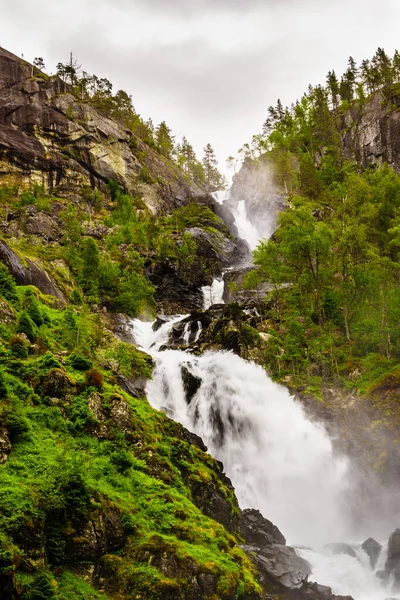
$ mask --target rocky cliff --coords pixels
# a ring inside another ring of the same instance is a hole
[[[71,87],[56,77],[48,77],[18,57],[0,47],[0,176],[2,181],[26,184],[38,183],[51,191],[57,189],[71,192],[78,187],[87,186],[101,189],[111,180],[116,181],[129,193],[139,192],[148,207],[155,211],[168,210],[205,194],[203,190],[188,180],[180,169],[153,150],[129,129],[98,111],[87,101],[78,100]]]
[[[371,165],[381,165],[387,162],[398,174],[400,170],[400,114],[398,110],[400,95],[398,90],[394,88],[378,91],[371,95],[366,102],[362,104],[357,101],[339,117],[337,122],[341,135],[344,154],[348,159],[353,160],[364,167]]]

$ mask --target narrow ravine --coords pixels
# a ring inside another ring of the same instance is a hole
[[[136,343],[153,356],[156,364],[152,380],[147,385],[147,396],[152,406],[164,412],[201,437],[214,457],[223,462],[226,473],[232,480],[241,508],[257,508],[280,528],[290,544],[296,547],[296,551],[312,565],[311,580],[331,587],[334,593],[353,596],[354,600],[383,600],[390,595],[391,581],[385,586],[375,573],[385,568],[387,551],[383,550],[375,567],[371,567],[369,558],[360,543],[369,535],[368,524],[354,526],[353,485],[350,461],[346,457],[335,454],[332,442],[323,426],[309,420],[301,406],[284,387],[273,382],[262,368],[229,352],[208,352],[198,357],[183,351],[159,349],[167,345],[172,327],[187,316],[181,315],[172,318],[156,330],[152,323],[135,320],[133,326]],[[204,289],[205,308],[222,300],[223,280],[218,280],[209,288]],[[189,394],[182,376],[182,368],[186,369],[197,383],[195,393]],[[347,553],[336,553],[335,543],[350,542]],[[250,224],[240,223],[239,231],[250,230]],[[246,220],[246,210],[241,210],[239,218]]]

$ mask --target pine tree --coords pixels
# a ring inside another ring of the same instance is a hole
[[[332,104],[333,108],[337,108],[338,104],[339,96],[339,83],[336,75],[334,70],[329,72],[327,76],[327,83],[329,91],[330,91]]]
[[[165,121],[163,121],[156,127],[156,143],[158,147],[161,154],[170,159],[174,152],[174,138],[171,134],[171,129],[167,126]]]
[[[202,163],[204,170],[206,185],[208,191],[216,191],[223,186],[223,178],[221,174],[218,170],[218,162],[213,149],[209,142],[204,149],[204,154],[203,158]]]
[[[385,86],[393,84],[393,69],[391,60],[383,48],[378,47],[378,48],[371,62],[373,67],[375,68],[378,86]]]
[[[396,49],[392,60],[393,70],[393,75],[396,82],[400,81],[400,54],[398,50]]]

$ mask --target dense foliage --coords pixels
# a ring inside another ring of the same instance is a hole
[[[270,337],[265,359],[268,367],[275,377],[282,380],[289,376],[298,381],[315,382],[318,387],[323,378],[343,379],[366,390],[366,379],[371,384],[397,367],[400,359],[399,283],[400,271],[400,177],[389,168],[371,166],[364,170],[344,158],[340,137],[342,122],[338,117],[338,111],[345,111],[353,93],[347,99],[340,91],[342,106],[332,90],[332,81],[326,89],[320,86],[312,88],[290,109],[283,109],[281,103],[270,109],[263,135],[257,139],[262,152],[256,161],[273,169],[276,181],[287,193],[289,208],[279,216],[278,228],[272,239],[261,243],[253,255],[259,270],[248,275],[245,284],[249,288],[268,282],[272,287],[266,316],[270,319]],[[391,61],[379,48],[371,62],[365,61],[358,70],[352,58],[339,90],[352,83],[352,90],[364,88],[366,93],[384,85],[385,91],[392,89],[399,77],[398,52]],[[372,72],[374,84],[367,78]],[[367,101],[359,96],[358,103]]]
[[[192,203],[175,210],[169,215],[155,217],[138,196],[130,196],[122,192],[118,185],[110,182],[108,194],[86,188],[81,189],[79,202],[73,202],[65,197],[57,197],[45,193],[43,189],[37,186],[30,190],[4,185],[0,189],[0,213],[5,219],[11,210],[23,222],[27,214],[52,215],[54,206],[58,207],[57,217],[61,222],[58,240],[47,244],[37,237],[10,238],[9,242],[20,255],[41,260],[73,304],[103,307],[114,312],[122,312],[132,316],[154,314],[155,306],[153,283],[158,266],[164,265],[174,269],[179,277],[190,286],[195,281],[208,280],[220,268],[214,257],[202,255],[199,251],[198,243],[191,235],[190,228],[197,227],[213,235],[217,241],[222,232],[228,235],[225,225],[206,205]],[[8,289],[9,281],[6,273],[0,274],[0,288],[7,299],[12,300],[13,292]]]
[[[215,598],[236,597],[257,589],[249,563],[236,541],[222,526],[205,516],[193,502],[191,490],[212,484],[226,500],[234,515],[238,510],[232,491],[218,477],[218,466],[210,456],[186,441],[181,427],[150,407],[144,398],[133,398],[122,391],[117,382],[121,376],[132,378],[151,376],[152,364],[150,357],[113,337],[98,314],[91,314],[85,306],[63,306],[54,298],[41,295],[35,287],[18,287],[2,265],[0,271],[0,309],[2,316],[0,335],[0,587],[6,598],[68,600],[77,599],[104,600],[109,597],[164,598],[185,598],[194,570],[209,574],[215,582]],[[96,566],[95,580],[101,588],[106,574],[106,593],[99,593],[89,584],[87,575],[92,564]],[[159,558],[165,553],[175,561],[176,575],[163,572]],[[97,263],[97,253],[90,251],[91,261]]]

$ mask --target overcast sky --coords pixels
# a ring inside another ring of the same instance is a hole
[[[155,123],[165,119],[178,140],[185,134],[200,156],[206,142],[212,143],[223,168],[225,159],[262,128],[268,106],[280,97],[285,105],[294,101],[312,84],[324,83],[327,72],[334,68],[338,74],[345,70],[348,56],[352,55],[358,61],[372,56],[379,45],[391,53],[400,42],[400,0],[255,0],[0,0],[0,45],[28,60],[42,55],[50,72],[54,72],[57,61],[66,62],[71,50],[86,71],[108,78],[116,90],[122,88],[131,93],[136,110],[146,119],[151,116]]]

